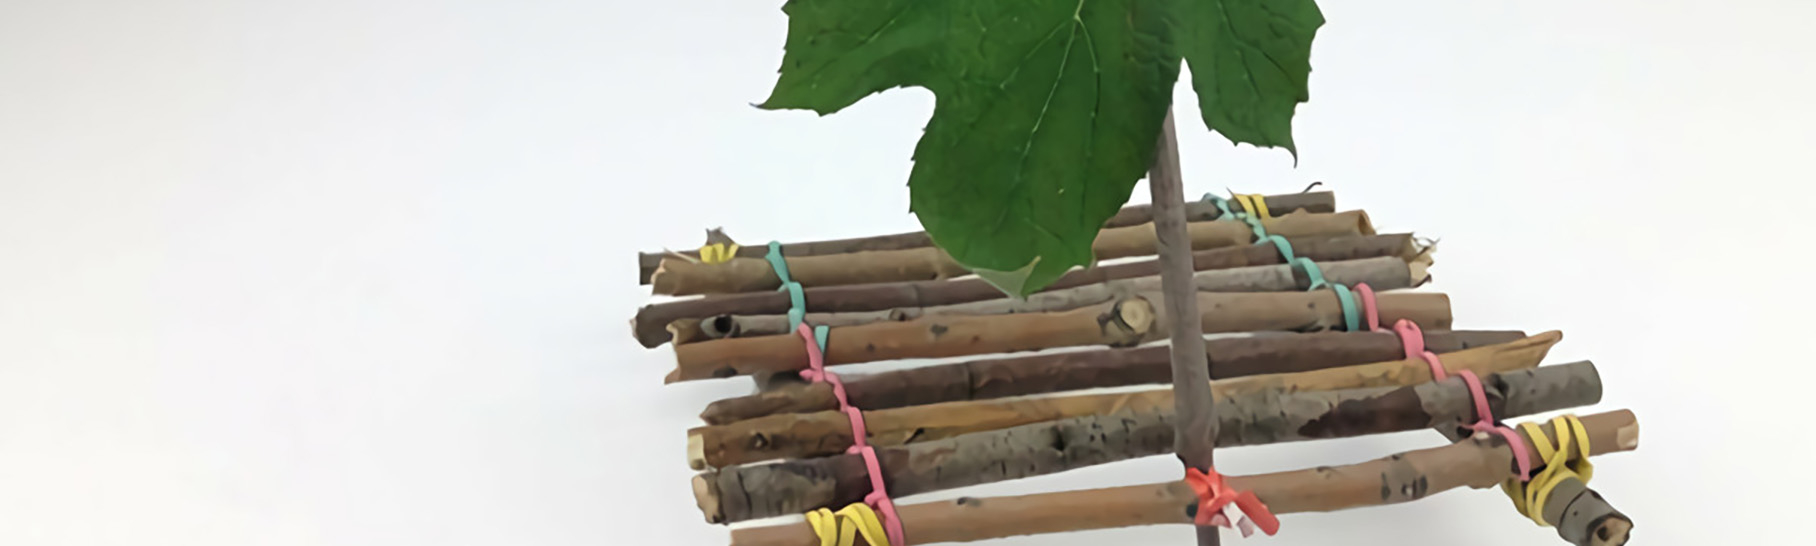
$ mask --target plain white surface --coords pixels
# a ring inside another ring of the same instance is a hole
[[[887,92],[833,117],[757,111],[780,60],[785,21],[776,2],[300,2],[0,1],[0,545],[314,545],[723,544],[726,531],[702,523],[687,486],[683,434],[704,402],[747,390],[747,380],[661,386],[673,352],[636,346],[624,323],[649,297],[634,279],[636,250],[697,245],[703,228],[721,225],[746,242],[843,237],[915,229],[903,181],[933,98],[922,89]],[[1551,362],[1593,357],[1607,381],[1604,409],[1635,408],[1644,424],[1640,452],[1602,458],[1594,485],[1639,522],[1636,544],[1742,543],[1803,536],[1811,440],[1795,413],[1808,401],[1810,290],[1812,97],[1810,1],[1370,2],[1328,2],[1314,57],[1313,102],[1299,111],[1299,168],[1282,151],[1233,148],[1182,113],[1187,191],[1289,192],[1323,179],[1347,207],[1365,207],[1381,226],[1443,238],[1435,286],[1452,294],[1459,327],[1565,331]],[[1289,518],[1274,544],[1555,544],[1555,536],[1518,518],[1497,491],[1452,491],[1411,505]],[[1354,461],[1438,443],[1435,434],[1415,434],[1220,451],[1221,469],[1235,474]],[[1174,479],[1178,463],[1160,457],[923,498],[1047,491]],[[1002,545],[1189,544],[1189,528],[1160,527],[1005,540]]]

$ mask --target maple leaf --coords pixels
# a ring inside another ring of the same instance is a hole
[[[920,86],[936,94],[936,108],[915,150],[910,178],[911,206],[934,242],[960,263],[1011,294],[1024,295],[1042,288],[1071,268],[1093,263],[1091,245],[1103,223],[1118,211],[1151,162],[1183,57],[1192,67],[1206,123],[1234,141],[1292,149],[1290,120],[1294,106],[1304,100],[1311,34],[1323,21],[1311,0],[791,0],[782,8],[789,16],[789,31],[779,81],[762,107],[834,113],[871,94],[897,87]]]

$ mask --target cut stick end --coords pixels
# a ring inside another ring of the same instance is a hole
[[[1593,546],[1622,546],[1628,542],[1634,523],[1624,515],[1616,514],[1602,520],[1594,531],[1589,544]]]
[[[1636,419],[1629,424],[1621,427],[1616,432],[1616,441],[1622,450],[1633,450],[1637,449],[1639,441],[1639,424]]]
[[[695,475],[692,479],[692,487],[698,506],[709,524],[718,524],[724,522],[724,516],[720,506],[719,494],[716,487],[716,480],[710,479],[711,473]]]
[[[705,470],[707,466],[704,451],[704,440],[701,434],[695,433],[689,433],[687,449],[688,463],[693,470]]]
[[[1411,286],[1415,287],[1423,285],[1432,279],[1429,271],[1434,264],[1435,245],[1423,249],[1407,259],[1407,264]]]

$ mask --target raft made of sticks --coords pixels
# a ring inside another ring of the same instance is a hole
[[[979,400],[1106,387],[1169,383],[1171,376],[1168,345],[1050,353],[1018,357],[985,359],[870,374],[846,374],[841,377],[850,403],[866,411],[965,400]],[[1398,337],[1388,332],[1328,332],[1296,334],[1275,332],[1206,340],[1214,380],[1273,373],[1288,373],[1391,360],[1403,356],[1404,349]],[[723,399],[710,403],[699,417],[710,426],[777,414],[837,410],[839,406],[828,383],[792,383],[752,395]],[[1424,333],[1427,349],[1440,354],[1521,339],[1526,334],[1516,331],[1436,331]]]
[[[785,256],[793,257],[851,253],[866,251],[895,250],[932,246],[931,238],[923,231],[846,239],[783,244],[780,249]],[[1331,192],[1307,192],[1305,193],[1264,196],[1266,207],[1272,216],[1279,216],[1298,211],[1314,213],[1329,213],[1335,211],[1335,197]],[[652,275],[664,258],[678,256],[698,259],[698,250],[682,251],[649,252],[639,253],[639,284],[650,284]],[[1151,205],[1125,206],[1105,223],[1104,228],[1115,228],[1150,223],[1154,220]],[[1186,204],[1187,220],[1192,222],[1211,221],[1221,217],[1221,211],[1213,203],[1200,201]],[[768,250],[762,246],[743,246],[734,255],[738,257],[763,258]],[[1232,201],[1227,204],[1233,212],[1247,212],[1242,203]]]
[[[898,514],[907,530],[907,545],[973,541],[1014,536],[1163,524],[1191,524],[1200,499],[1185,481],[1171,481],[1155,484],[1001,497],[965,497],[950,501],[898,505]],[[1513,453],[1500,435],[1482,433],[1446,446],[1406,452],[1363,463],[1226,478],[1230,488],[1254,492],[1273,513],[1283,515],[1405,503],[1455,488],[1493,488],[1516,473]],[[1612,510],[1596,495],[1580,486],[1557,489],[1541,511],[1547,522],[1557,527],[1560,535],[1578,545],[1624,543],[1632,522]],[[1637,449],[1639,429],[1634,413],[1621,410],[1580,417],[1591,440],[1591,456]],[[805,521],[772,526],[732,529],[731,546],[819,546],[819,539]],[[1555,443],[1559,434],[1548,422],[1540,425],[1547,442]],[[1532,438],[1526,438],[1528,456],[1540,460]]]
[[[1159,295],[1141,295],[1069,311],[1007,315],[953,316],[929,316],[907,321],[873,323],[834,329],[828,340],[824,363],[834,365],[912,358],[929,358],[1026,351],[1089,345],[1128,347],[1164,338],[1165,332],[1154,324],[1162,310],[1150,301],[1160,301]],[[1342,309],[1334,291],[1323,290],[1311,292],[1198,293],[1199,303],[1205,333],[1264,331],[1312,332],[1338,329],[1343,323]],[[726,339],[676,345],[677,366],[666,382],[719,378],[767,372],[798,371],[806,366],[806,349],[801,337],[790,334]],[[1403,318],[1427,330],[1449,330],[1451,321],[1448,299],[1443,293],[1381,293],[1377,300],[1381,323],[1390,324]]]
[[[1174,403],[1171,389],[1157,389],[1135,392],[1091,394],[1001,400],[955,402],[865,412],[867,439],[874,447],[931,441],[973,432],[1000,429],[1037,422],[1122,411],[1170,411]],[[842,412],[828,411],[802,414],[782,414],[723,425],[699,427],[688,433],[689,463],[694,469],[714,468],[778,458],[811,457],[840,453],[854,443],[849,421]],[[1408,359],[1293,373],[1257,375],[1212,381],[1212,391],[1217,399],[1250,394],[1412,385],[1433,380],[1431,369],[1423,359]],[[1470,370],[1482,375],[1535,367],[1562,335],[1554,330],[1512,342],[1462,350],[1445,356],[1444,363],[1451,370]]]
[[[1136,408],[956,436],[942,440],[882,448],[877,453],[890,494],[901,496],[1049,474],[1118,461],[1173,452],[1173,408],[1140,406]],[[1298,392],[1277,390],[1215,398],[1217,446],[1230,447],[1399,432],[1431,428],[1457,429],[1476,418],[1472,396],[1461,378],[1405,386]],[[696,476],[696,498],[709,522],[726,523],[791,514],[862,501],[870,491],[869,475],[861,455],[845,455],[734,466]],[[1602,386],[1593,364],[1583,362],[1499,373],[1482,378],[1492,415],[1509,418],[1595,404],[1601,399]]]
[[[971,274],[936,246],[905,249],[784,258],[793,280],[805,287],[942,279]],[[678,295],[713,294],[775,290],[782,284],[771,264],[764,258],[734,257],[725,262],[710,264],[686,257],[664,257],[652,277],[651,285],[656,294]],[[1298,212],[1260,221],[1268,233],[1289,237],[1373,235],[1373,228],[1363,210],[1328,214]],[[1101,230],[1093,244],[1093,254],[1098,261],[1155,254],[1156,242],[1153,223]],[[1193,250],[1242,245],[1257,241],[1249,224],[1235,220],[1216,220],[1187,224]]]

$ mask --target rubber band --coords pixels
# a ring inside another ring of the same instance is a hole
[[[1265,202],[1265,196],[1261,194],[1234,194],[1235,199],[1242,204],[1248,213],[1261,219],[1271,219],[1272,216]]]
[[[824,325],[813,327],[800,323],[794,331],[804,339],[808,360],[808,368],[800,372],[801,377],[813,383],[825,382],[832,386],[834,396],[840,407],[840,411],[847,416],[852,432],[853,445],[846,452],[863,457],[873,490],[864,498],[866,503],[881,513],[884,533],[890,542],[881,544],[905,544],[905,535],[893,502],[887,494],[880,466],[873,447],[868,444],[866,426],[861,410],[850,404],[847,392],[839,376],[825,369],[824,354],[829,334],[829,327]],[[827,544],[830,534],[816,527],[823,544]]]
[[[1473,432],[1498,434],[1505,439],[1514,456],[1520,481],[1525,481],[1531,472],[1532,464],[1520,435],[1508,427],[1499,424],[1492,414],[1484,388],[1478,376],[1471,370],[1464,369],[1457,372],[1468,390],[1472,399],[1477,420],[1463,427]],[[1426,361],[1430,368],[1435,381],[1444,381],[1448,375],[1438,355],[1426,349],[1422,331],[1416,324],[1409,320],[1401,319],[1394,324],[1394,332],[1400,337],[1408,360],[1416,355]]]
[[[708,264],[717,264],[724,263],[735,257],[736,253],[740,247],[736,244],[713,243],[700,247],[698,253],[702,262]]]
[[[1230,520],[1224,512],[1227,505],[1234,504],[1243,515],[1239,523],[1240,530],[1245,538],[1251,536],[1257,526],[1268,535],[1274,535],[1279,529],[1279,520],[1263,502],[1251,491],[1238,491],[1228,486],[1223,476],[1212,469],[1207,472],[1187,467],[1185,480],[1200,499],[1193,523],[1200,526],[1217,526],[1231,528]]]
[[[1325,279],[1320,267],[1310,259],[1303,257],[1298,257],[1291,262],[1294,267],[1304,272],[1310,281],[1310,285],[1307,291],[1316,290],[1328,284]]]
[[[888,537],[875,511],[868,505],[861,503],[853,503],[835,513],[825,507],[805,513],[807,520],[819,539],[821,546],[853,546],[858,535],[862,535],[866,543],[875,546],[891,546]]]
[[[1279,235],[1270,235],[1261,240],[1258,240],[1256,244],[1262,244],[1273,243],[1279,251],[1283,259],[1283,263],[1291,264],[1295,259],[1295,254],[1291,243],[1285,238]]]
[[[1227,200],[1211,193],[1207,193],[1202,196],[1202,201],[1212,203],[1220,212],[1218,219],[1232,217],[1236,214],[1229,208]]]
[[[1359,331],[1361,319],[1358,307],[1350,288],[1340,283],[1329,285],[1337,293],[1345,324],[1345,331],[1353,332]]]
[[[1586,428],[1575,415],[1564,415],[1551,420],[1558,442],[1554,447],[1539,425],[1522,422],[1521,428],[1546,465],[1524,485],[1510,479],[1503,483],[1503,489],[1514,502],[1518,511],[1542,526],[1550,526],[1543,519],[1543,508],[1553,490],[1559,485],[1570,479],[1576,479],[1587,485],[1593,475],[1593,465],[1589,459],[1592,450]]]
[[[1354,288],[1361,301],[1367,331],[1376,331],[1380,329],[1380,321],[1375,293],[1367,283],[1357,283]]]
[[[1257,242],[1267,238],[1268,234],[1264,226],[1258,218],[1244,213],[1237,213],[1237,218],[1245,222],[1250,228],[1252,233],[1255,237]]]
[[[768,245],[768,251],[765,258],[770,264],[783,285],[786,285],[793,282],[787,264],[783,258],[779,241],[771,241]]]

